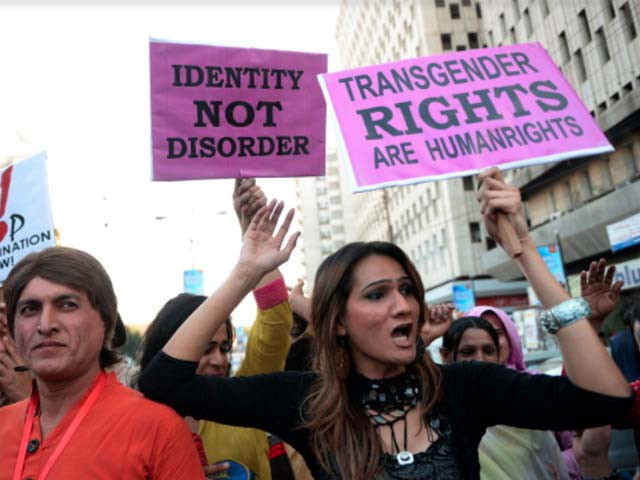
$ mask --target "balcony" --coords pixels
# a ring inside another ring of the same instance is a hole
[[[607,195],[598,198],[541,225],[533,229],[531,233],[533,238],[537,245],[556,243],[555,231],[559,233],[563,251],[564,263],[569,264],[576,261],[609,251],[610,246],[606,230],[607,225],[623,219],[640,211],[640,181],[636,181],[618,188]],[[485,273],[503,281],[515,279],[522,276],[516,264],[499,248],[495,248],[483,254],[481,260]]]

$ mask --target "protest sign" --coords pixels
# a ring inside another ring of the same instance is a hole
[[[13,266],[29,253],[40,250],[47,247],[54,246],[55,240],[48,190],[46,170],[46,157],[44,153],[40,154],[7,167],[0,174],[0,281],[4,282]]]
[[[324,175],[326,106],[316,79],[318,74],[326,72],[327,55],[320,54],[168,43],[151,40],[150,45],[151,104],[153,180],[173,180],[213,178],[272,177]]]
[[[471,50],[389,63],[322,75],[319,80],[338,129],[343,156],[351,176],[352,190],[359,191],[473,174],[491,166],[518,167],[611,151],[612,147],[567,81],[540,44],[532,43],[495,48]]]

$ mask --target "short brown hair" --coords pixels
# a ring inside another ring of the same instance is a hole
[[[97,259],[85,252],[77,249],[66,247],[52,247],[29,254],[14,266],[4,284],[4,292],[6,305],[8,328],[14,336],[16,307],[22,292],[29,282],[38,276],[48,281],[64,285],[85,293],[93,308],[98,311],[104,324],[105,340],[99,358],[101,367],[105,368],[119,362],[119,357],[110,347],[117,315],[117,302],[112,283],[106,271]]]

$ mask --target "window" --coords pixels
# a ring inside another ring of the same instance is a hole
[[[447,51],[452,49],[452,46],[451,35],[447,33],[442,33],[441,36],[442,49],[443,51]]]
[[[459,45],[456,47],[456,51],[462,51],[466,50],[466,46],[464,45]]]
[[[586,71],[586,67],[584,61],[581,49],[577,49],[574,55],[576,62],[576,72],[578,79],[579,83],[585,83],[587,76]]]
[[[512,6],[514,13],[514,20],[516,24],[520,19],[520,10],[518,0],[512,0]]]
[[[605,191],[610,189],[613,185],[611,175],[609,164],[609,160],[608,158],[600,164],[601,175],[602,179],[602,189]]]
[[[601,61],[604,64],[610,60],[610,53],[608,47],[606,38],[602,26],[595,32],[597,47]]]
[[[436,7],[440,8],[441,7],[445,7],[445,0],[435,0],[435,3]]]
[[[559,34],[559,41],[561,56],[562,65],[566,65],[570,60],[570,53],[568,44],[565,32],[564,31]]]
[[[628,43],[637,37],[637,32],[630,7],[629,2],[627,2],[620,8],[622,15],[622,22],[625,28],[625,37]]]
[[[600,9],[604,14],[604,16],[606,21],[610,21],[615,18],[616,14],[615,7],[613,4],[613,0],[600,0],[600,5],[601,3]]]
[[[458,4],[456,3],[452,3],[454,4],[450,4],[450,14],[452,19],[459,19],[460,17],[460,8]]]
[[[491,250],[495,248],[496,248],[497,244],[496,243],[492,238],[488,237],[486,237],[485,240],[487,250]]]
[[[481,243],[482,241],[482,237],[480,229],[480,224],[477,222],[471,222],[469,223],[470,233],[472,243]]]
[[[469,48],[478,48],[479,46],[478,37],[477,33],[472,32],[467,34],[469,35],[468,36]]]
[[[476,14],[477,18],[482,18],[482,12],[480,3],[476,2],[475,5],[476,10]]]
[[[579,12],[578,16],[578,20],[579,28],[583,46],[592,41],[591,34],[585,8]]]
[[[577,188],[576,203],[584,203],[592,197],[592,187],[590,179],[586,170],[578,173],[577,180]]]
[[[472,175],[468,176],[466,176],[462,178],[463,182],[463,189],[466,191],[474,191],[475,189],[474,180]]]
[[[638,171],[635,161],[633,151],[633,144],[629,144],[623,149],[625,168],[626,168],[627,178],[635,177]]]
[[[540,6],[543,19],[544,18],[546,18],[549,14],[549,9],[547,0],[540,0]]]
[[[501,29],[502,38],[506,37],[507,32],[506,29],[506,24],[505,20],[504,13],[501,13],[499,17]]]
[[[462,0],[462,6],[471,6],[471,0]]]
[[[528,7],[524,11],[524,20],[526,36],[528,38],[531,36],[532,32],[532,27],[531,20]]]
[[[607,104],[606,101],[604,102],[602,102],[597,106],[598,110],[598,114],[601,114],[605,112],[607,108]]]

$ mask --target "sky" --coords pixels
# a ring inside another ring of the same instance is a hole
[[[196,267],[204,270],[205,294],[212,293],[232,268],[240,246],[240,235],[231,201],[233,180],[212,180],[181,182],[151,182],[148,43],[151,38],[176,42],[330,53],[329,71],[339,69],[334,33],[338,9],[337,1],[224,2],[188,0],[183,2],[126,1],[101,2],[93,1],[42,2],[26,1],[0,1],[0,62],[3,74],[0,78],[0,156],[47,150],[49,183],[54,223],[61,236],[61,244],[89,251],[105,265],[113,280],[125,324],[138,325],[149,323],[166,300],[182,291],[182,271]],[[292,179],[265,179],[259,182],[269,198],[276,195],[295,207],[295,186]],[[299,250],[283,269],[288,285],[303,274]],[[253,321],[254,307],[249,299],[234,315],[235,324],[246,325]]]

